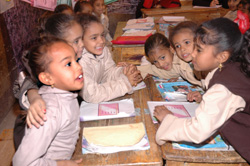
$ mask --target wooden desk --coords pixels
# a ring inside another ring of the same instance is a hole
[[[192,8],[194,7],[190,5],[188,6],[183,6],[175,8],[169,8],[167,9],[163,8],[141,9],[142,13],[143,13],[143,17],[155,17],[155,20],[158,20],[160,17],[165,16],[184,16],[189,20],[193,21],[197,23],[202,23],[202,22],[207,20],[224,16],[228,10],[223,8]]]
[[[161,146],[163,157],[166,161],[166,165],[171,166],[185,166],[189,165],[196,166],[217,166],[215,165],[224,166],[247,166],[248,164],[235,151],[207,151],[185,150],[181,150],[173,149],[171,143],[167,143],[162,146]],[[155,85],[155,83],[152,79],[148,79],[147,84],[147,85],[149,92],[149,96],[152,101],[163,101],[163,100]]]
[[[116,125],[143,122],[146,128],[146,130],[149,140],[150,146],[150,150],[134,151],[127,151],[110,154],[82,154],[81,142],[82,138],[82,129],[81,131],[79,140],[76,147],[76,150],[73,156],[73,159],[77,159],[82,158],[83,162],[80,164],[81,166],[86,165],[143,165],[162,166],[163,162],[162,161],[162,157],[161,148],[157,145],[155,141],[155,137],[156,129],[151,119],[149,112],[143,110],[147,107],[147,103],[150,99],[149,100],[148,88],[143,89],[139,90],[130,95],[126,95],[115,100],[120,100],[126,98],[133,98],[135,107],[140,109],[140,111],[136,113],[135,117],[122,118],[116,119],[103,120],[84,122],[81,123],[81,129],[85,127],[94,126],[103,126]],[[121,61],[122,57],[119,51],[123,48],[118,49],[114,52],[115,62]]]

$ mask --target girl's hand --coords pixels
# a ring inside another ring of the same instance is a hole
[[[176,82],[178,80],[178,76],[177,78],[172,78],[167,81],[169,82]]]
[[[38,91],[36,90],[29,90],[28,92],[28,96],[30,104],[30,106],[28,110],[26,121],[29,128],[33,127],[31,126],[33,125],[38,128],[42,125],[45,123],[43,122],[47,120],[45,113],[46,115],[46,106],[44,101],[38,93]]]
[[[201,96],[200,92],[196,91],[192,91],[188,93],[187,96],[187,100],[191,102],[194,101],[198,102],[199,103],[200,103],[202,99],[202,94]]]
[[[82,159],[77,159],[79,160],[65,160],[57,161],[57,166],[78,166],[82,161]]]
[[[118,62],[117,67],[128,67],[130,64],[126,62]]]
[[[131,85],[132,86],[136,86],[137,84],[138,83],[143,80],[142,79],[142,78],[140,74],[140,71],[138,70],[137,69],[134,65],[130,65],[129,67],[124,68],[124,73],[127,77]]]
[[[160,105],[162,106],[157,106],[155,107],[153,115],[161,122],[162,122],[162,121],[165,117],[165,116],[169,114],[174,114],[172,112],[167,109],[164,105]]]

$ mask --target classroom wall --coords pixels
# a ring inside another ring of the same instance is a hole
[[[12,91],[14,80],[17,78],[18,72],[22,70],[22,64],[20,60],[23,50],[30,46],[31,41],[34,40],[34,26],[38,17],[46,11],[40,9],[34,8],[28,4],[19,0],[14,0],[16,6],[1,14],[0,15],[0,75],[0,103],[1,107],[0,112],[0,123],[3,119],[11,109],[13,105],[16,100],[13,95]]]

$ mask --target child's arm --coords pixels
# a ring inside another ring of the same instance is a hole
[[[46,120],[46,115],[44,115],[45,105],[40,96],[39,94],[38,96],[38,88],[36,84],[32,81],[30,77],[26,77],[20,89],[19,99],[19,103],[20,105],[23,109],[28,110],[27,121],[28,126],[31,127],[32,125],[30,124],[34,124],[37,127],[41,126],[38,123],[42,124],[42,119]]]
[[[46,114],[45,116],[46,110],[46,106],[44,101],[38,93],[38,90],[36,89],[30,89],[32,90],[28,90],[27,95],[28,95],[28,99],[30,103],[30,106],[28,110],[28,114],[26,119],[28,127],[32,128],[32,125],[37,126],[35,127],[39,128],[41,124],[42,126],[46,120]]]

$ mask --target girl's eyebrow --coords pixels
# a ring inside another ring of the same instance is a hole
[[[71,56],[68,56],[64,57],[64,58],[59,61],[61,62],[65,61],[69,59],[70,59]]]

